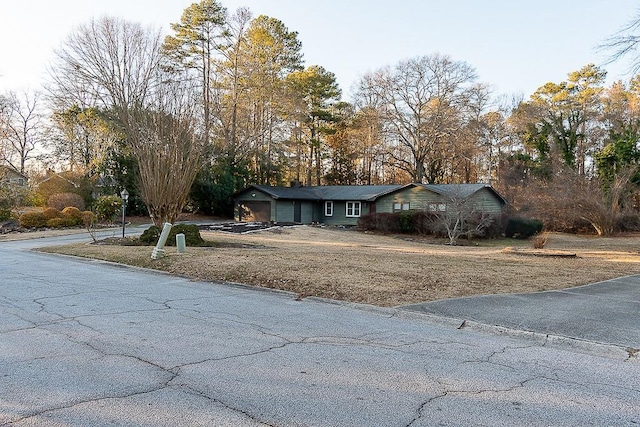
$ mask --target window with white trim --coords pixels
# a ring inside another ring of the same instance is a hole
[[[396,212],[402,211],[406,211],[410,210],[410,203],[408,202],[394,202],[393,207],[393,211]]]
[[[361,202],[357,201],[349,201],[347,202],[346,203],[346,217],[360,217],[361,213]]]
[[[333,202],[331,201],[326,201],[325,204],[325,216],[333,216]]]
[[[446,208],[446,204],[442,203],[437,204],[433,203],[431,204],[429,204],[429,210],[434,212],[437,211],[443,212],[447,210]]]

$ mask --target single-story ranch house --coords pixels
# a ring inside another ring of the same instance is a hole
[[[475,210],[485,213],[500,215],[507,201],[488,184],[423,184],[413,183],[402,185],[323,186],[293,187],[252,185],[234,195],[235,220],[242,222],[260,222],[299,223],[304,224],[319,223],[329,225],[356,225],[359,217],[367,213],[382,212],[389,213],[413,209],[421,209],[433,211],[444,211],[452,200],[469,199]]]

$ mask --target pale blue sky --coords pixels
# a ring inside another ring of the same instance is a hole
[[[405,59],[438,52],[476,67],[480,81],[490,84],[496,94],[522,94],[526,98],[538,87],[549,81],[558,82],[565,80],[568,73],[590,63],[601,64],[605,57],[594,50],[597,45],[632,19],[640,6],[636,0],[394,0],[221,0],[231,12],[240,6],[248,6],[255,15],[265,14],[281,20],[290,30],[298,32],[307,65],[321,65],[336,75],[347,100],[350,88],[362,74]],[[168,31],[169,23],[179,21],[181,12],[195,0],[0,0],[0,93],[10,90],[39,89],[43,83],[51,53],[75,26],[102,15],[118,16]],[[609,82],[620,79],[627,80],[626,64],[618,63],[605,67],[609,73]]]

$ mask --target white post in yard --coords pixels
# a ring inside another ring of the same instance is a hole
[[[171,229],[172,225],[171,223],[164,223],[162,231],[157,244],[153,250],[151,258],[154,260],[164,256],[165,253],[164,248],[167,239]]]
[[[176,234],[176,239],[177,253],[180,254],[184,254],[186,251],[186,238],[184,233],[178,233],[180,234]]]

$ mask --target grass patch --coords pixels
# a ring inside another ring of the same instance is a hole
[[[329,228],[305,227],[288,227],[259,233],[239,234],[216,232],[202,232],[208,247],[188,247],[186,254],[177,254],[174,248],[166,247],[167,257],[151,261],[151,246],[143,250],[139,247],[101,244],[81,244],[43,249],[45,251],[105,260],[159,270],[207,281],[229,281],[296,292],[300,297],[315,296],[385,306],[389,306],[481,294],[535,292],[586,284],[640,272],[640,258],[637,235],[601,238],[558,234],[549,234],[544,251],[566,251],[577,254],[571,258],[521,255],[531,248],[531,242],[511,239],[470,241],[466,246],[444,246],[441,240],[415,237],[384,235]],[[517,255],[503,250],[510,246],[519,251]]]

